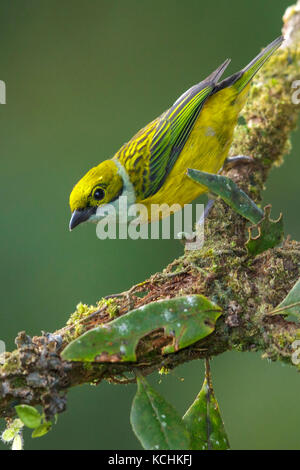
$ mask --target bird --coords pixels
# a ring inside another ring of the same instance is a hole
[[[234,129],[237,123],[239,114],[246,102],[252,78],[281,44],[285,38],[280,36],[263,49],[246,67],[221,81],[221,77],[230,62],[229,58],[204,80],[193,86],[180,96],[170,108],[143,128],[118,150],[112,158],[103,161],[88,171],[77,183],[71,192],[69,202],[72,215],[69,225],[70,231],[85,221],[97,222],[103,218],[103,209],[113,208],[118,213],[120,197],[126,197],[128,207],[137,204],[143,204],[147,209],[146,223],[151,222],[155,219],[164,217],[163,212],[158,215],[152,214],[151,207],[176,204],[180,208],[196,199],[199,195],[208,191],[206,187],[190,179],[187,175],[187,169],[190,168],[215,174],[222,169],[232,143]]]

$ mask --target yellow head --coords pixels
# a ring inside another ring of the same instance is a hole
[[[119,173],[117,164],[112,160],[108,160],[101,163],[96,167],[92,168],[75,186],[72,191],[70,197],[70,206],[72,214],[69,226],[71,230],[84,221],[96,219],[95,215],[99,207],[110,203],[115,200],[121,195],[123,188],[123,179]]]

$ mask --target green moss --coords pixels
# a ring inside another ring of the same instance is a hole
[[[168,368],[164,366],[160,368],[158,372],[161,375],[167,375],[170,373],[170,369],[168,369]]]
[[[75,312],[71,314],[69,319],[67,322],[67,326],[73,326],[73,328],[66,331],[64,336],[65,340],[69,342],[73,340],[82,335],[85,331],[85,327],[82,320],[90,315],[97,310],[96,306],[84,304],[80,302],[77,304]]]
[[[21,377],[17,377],[11,381],[12,388],[19,388],[23,387],[27,385],[26,380],[26,379]]]
[[[119,313],[119,309],[117,301],[115,298],[111,298],[107,299],[101,299],[98,303],[98,307],[100,308],[106,306],[106,309],[111,319],[115,318],[118,314]]]
[[[67,320],[67,325],[74,325],[80,320],[81,320],[89,315],[94,311],[96,310],[96,306],[89,306],[80,302],[80,303],[77,304],[75,312],[71,314],[71,315],[68,321]]]
[[[64,337],[65,341],[70,342],[82,335],[85,332],[86,328],[83,320],[88,317],[96,311],[104,307],[106,307],[108,315],[112,318],[116,317],[119,311],[118,306],[116,299],[101,299],[96,306],[84,304],[80,302],[76,307],[75,312],[71,314],[69,319],[67,322],[67,326],[73,326],[64,333]]]
[[[16,373],[20,368],[21,366],[19,350],[16,350],[11,353],[6,353],[5,363],[0,367],[0,375],[2,374],[6,374],[8,375]]]
[[[283,155],[290,151],[289,132],[295,126],[297,119],[299,107],[292,103],[291,96],[293,91],[291,87],[293,81],[297,79],[298,75],[298,64],[300,57],[300,52],[291,54],[290,50],[285,48],[279,50],[268,62],[257,75],[250,90],[248,101],[243,111],[243,118],[247,123],[247,130],[245,125],[240,125],[235,128],[234,141],[230,152],[232,155],[237,154],[249,153],[258,160],[261,160],[267,170],[273,165],[279,165],[282,163]],[[284,69],[285,73],[281,73]]]

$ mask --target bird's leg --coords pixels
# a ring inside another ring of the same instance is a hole
[[[253,162],[253,158],[251,156],[243,155],[235,155],[237,156],[227,157],[222,168],[222,170],[231,168],[240,163],[249,163]]]
[[[186,233],[182,232],[178,234],[177,235],[177,236],[184,245],[186,249],[200,249],[202,246],[203,242],[203,238],[200,234],[200,238],[198,238],[197,231],[192,239],[190,239],[186,238],[185,234]],[[204,210],[201,216],[197,222],[196,223],[196,228],[200,226],[200,233],[202,229],[203,231],[203,227],[205,220],[210,212],[214,204],[215,200],[214,195],[210,194],[209,193],[209,198]]]
[[[237,156],[227,157],[224,163],[222,168],[219,170],[218,175],[225,169],[229,169],[234,167],[235,165],[253,162],[254,159],[250,156],[244,155],[235,155]],[[208,201],[202,214],[198,221],[196,222],[196,226],[200,227],[204,225],[205,221],[214,205],[216,197],[213,193],[208,193]],[[197,236],[194,237],[192,241],[185,238],[184,233],[179,233],[178,237],[183,244],[185,245],[189,243],[191,244],[196,242]]]
[[[200,225],[201,226],[205,221],[205,220],[208,216],[215,202],[215,196],[210,193],[209,192],[208,201],[202,214],[198,221],[197,220],[196,225]]]

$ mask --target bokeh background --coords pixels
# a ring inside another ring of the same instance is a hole
[[[233,58],[228,73],[233,73],[250,61],[261,48],[280,34],[282,13],[289,4],[287,0],[253,1],[155,0],[43,0],[2,0],[0,10],[1,63],[0,78],[7,84],[7,105],[0,105],[1,207],[0,254],[1,298],[0,337],[11,351],[17,331],[24,330],[31,335],[46,331],[53,331],[64,324],[79,301],[92,304],[104,295],[124,290],[162,268],[182,252],[182,245],[175,240],[139,241],[101,241],[97,239],[94,226],[86,224],[69,233],[68,228],[69,214],[68,197],[73,185],[90,167],[109,157],[142,126],[162,112],[186,89],[206,76],[227,57]],[[300,379],[292,368],[269,363],[258,355],[231,352],[212,360],[213,382],[233,449],[300,449]],[[97,387],[83,386],[70,391],[67,412],[61,415],[55,428],[45,437],[33,440],[25,433],[27,449],[139,449],[139,445],[129,426],[130,406],[136,386],[115,386],[104,383]],[[293,149],[282,167],[271,172],[264,200],[272,203],[274,217],[284,210],[286,232],[296,239],[300,234],[299,208],[297,202],[299,196],[300,134],[294,133]],[[203,377],[203,363],[194,362],[178,369],[168,376],[152,375],[151,383],[183,413],[200,388]]]

